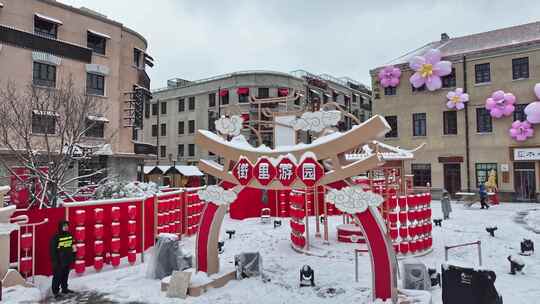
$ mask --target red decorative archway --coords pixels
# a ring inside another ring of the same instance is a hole
[[[305,145],[300,148],[294,148],[289,151],[275,151],[263,152],[251,149],[239,148],[228,142],[220,140],[212,133],[202,130],[198,131],[194,142],[202,148],[222,157],[226,165],[222,166],[214,162],[199,160],[200,169],[226,182],[235,184],[239,190],[244,186],[261,189],[288,190],[296,188],[305,188],[308,183],[304,177],[308,176],[298,177],[295,182],[285,185],[279,181],[279,176],[273,181],[264,185],[255,178],[251,179],[249,166],[245,165],[244,172],[240,167],[241,162],[256,164],[261,158],[277,160],[291,156],[298,160],[295,165],[304,164],[303,160],[311,158],[318,162],[327,160],[332,163],[333,169],[322,176],[314,176],[315,181],[312,186],[328,185],[355,176],[379,166],[383,163],[378,154],[374,153],[360,160],[349,162],[344,160],[344,154],[351,151],[368,142],[385,134],[390,128],[386,121],[381,116],[374,116],[363,124],[328,140],[321,144]],[[364,211],[353,215],[360,225],[367,240],[371,259],[373,276],[372,281],[373,299],[392,300],[395,304],[397,297],[396,260],[391,243],[387,236],[382,218],[375,207],[369,207]],[[209,275],[219,272],[219,262],[217,246],[219,231],[225,212],[225,205],[218,206],[209,202],[204,210],[197,236],[197,270],[205,272]],[[311,162],[312,173],[319,174],[319,164]],[[310,169],[309,164],[305,169]],[[230,166],[236,162],[236,166]]]

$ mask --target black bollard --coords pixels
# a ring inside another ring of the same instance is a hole
[[[280,227],[282,225],[282,221],[280,220],[274,220],[274,228]]]
[[[524,267],[525,267],[525,263],[518,258],[515,257],[511,255],[507,257],[507,259],[510,263],[510,274],[515,275],[517,271],[518,272],[521,272]]]
[[[224,246],[225,242],[223,241],[219,241],[218,244],[218,253],[220,254],[224,252]]]
[[[435,219],[433,220],[435,224],[435,226],[443,227],[442,226],[442,219]]]
[[[492,236],[490,237],[495,237],[495,231],[499,229],[495,226],[493,227],[487,227],[485,228],[487,232]]]
[[[534,243],[529,239],[525,239],[521,242],[520,246],[521,248],[521,255],[527,255],[529,256],[533,254],[534,252]]]
[[[230,240],[235,233],[235,230],[226,230],[227,235],[228,234],[229,238]]]
[[[314,272],[312,268],[308,265],[304,265],[300,270],[300,287],[304,287],[315,286],[314,279]]]

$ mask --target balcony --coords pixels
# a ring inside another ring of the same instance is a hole
[[[2,25],[0,25],[0,43],[3,43],[17,47],[48,53],[61,57],[87,63],[91,63],[92,55],[92,51],[88,48],[62,41],[41,36]]]
[[[150,78],[148,75],[145,70],[138,70],[138,85],[148,90],[150,90]]]

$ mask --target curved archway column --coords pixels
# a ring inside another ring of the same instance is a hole
[[[219,234],[224,217],[227,210],[227,205],[217,205],[211,202],[207,202],[203,213],[197,234],[196,245],[196,265],[197,271],[206,272],[208,276],[219,272],[219,256],[218,248]]]

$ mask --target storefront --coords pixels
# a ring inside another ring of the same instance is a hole
[[[527,147],[525,148],[510,148],[510,155],[513,162],[514,187],[515,195],[515,199],[519,201],[536,201],[537,179],[537,171],[536,167],[539,160],[540,162],[540,147]]]

